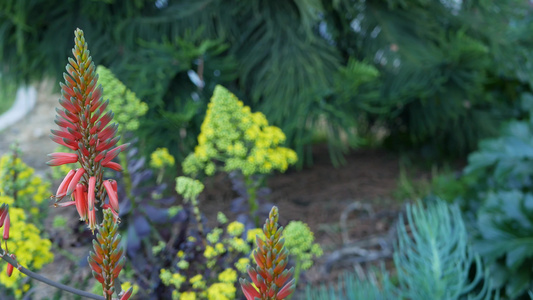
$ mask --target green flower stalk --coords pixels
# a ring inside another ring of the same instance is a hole
[[[271,210],[263,228],[265,236],[264,240],[258,236],[256,237],[257,247],[253,252],[253,256],[257,265],[256,268],[249,266],[247,271],[254,285],[244,279],[240,279],[240,283],[247,300],[253,300],[257,299],[264,300],[281,300],[286,298],[291,295],[295,288],[294,279],[288,281],[292,276],[294,272],[294,267],[287,271],[285,268],[288,262],[288,251],[284,246],[284,238],[282,238],[283,227],[278,227],[278,209],[275,205]]]
[[[203,225],[201,219],[201,214],[199,209],[198,196],[204,189],[204,185],[199,181],[185,176],[181,176],[176,179],[176,190],[179,194],[183,196],[186,202],[191,204],[195,218],[197,222],[198,230],[200,236],[204,236],[204,230]]]

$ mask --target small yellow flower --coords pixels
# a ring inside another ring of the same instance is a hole
[[[242,273],[245,273],[246,271],[247,266],[250,264],[250,259],[248,258],[241,258],[234,264],[237,270]]]
[[[229,283],[233,283],[237,281],[237,273],[234,269],[228,268],[218,275],[218,280],[222,282]]]
[[[209,259],[215,257],[217,255],[217,251],[215,251],[215,250],[212,246],[208,245],[207,245],[205,250],[204,251],[204,257],[208,258]]]
[[[252,229],[248,230],[247,235],[247,242],[254,242],[256,241],[256,237],[258,234],[260,238],[263,237],[264,237],[264,233],[262,229],[258,228],[254,228],[256,229]]]
[[[241,223],[237,221],[235,221],[228,224],[227,229],[228,233],[232,236],[238,236],[242,234],[244,230],[244,224]]]
[[[188,291],[183,293],[182,293],[180,297],[180,300],[196,300],[196,293],[192,291]]]

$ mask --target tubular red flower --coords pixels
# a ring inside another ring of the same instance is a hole
[[[109,197],[109,202],[111,206],[111,207],[115,212],[119,212],[119,205],[118,198],[117,194],[113,188],[111,183],[109,180],[105,180],[103,184],[106,191]]]
[[[85,172],[85,169],[81,168],[79,168],[74,175],[68,186],[66,193],[68,195],[72,194],[75,188],[77,183],[78,183]]]
[[[295,289],[295,284],[294,286],[295,280],[293,279],[288,283],[278,292],[276,296],[278,300],[281,300],[289,296]]]
[[[87,218],[87,195],[84,190],[85,188],[84,184],[78,183],[76,186],[74,196],[77,210],[81,221],[85,221]]]
[[[56,193],[55,197],[62,197],[66,195],[67,189],[67,188],[69,185],[76,172],[77,171],[71,170],[70,170],[65,177],[59,186],[59,187]]]
[[[67,139],[56,136],[50,135],[50,138],[55,142],[59,144],[67,147],[74,151],[78,149],[79,148],[78,145],[71,145],[72,141],[70,140],[64,141]]]
[[[66,138],[71,140],[75,140],[78,138],[71,133],[67,131],[61,130],[51,130],[52,134],[60,138]],[[67,128],[66,130],[68,130]]]
[[[94,210],[95,200],[95,194],[96,178],[93,176],[92,175],[89,179],[88,188],[88,209],[90,210]]]
[[[120,298],[120,300],[128,300],[132,294],[133,290],[133,287],[131,287],[125,292],[123,292],[123,294]]]
[[[116,171],[121,172],[123,170],[120,164],[113,162],[109,162],[106,164],[101,166],[112,169]]]
[[[67,201],[69,202],[56,203],[55,206],[58,207],[66,207],[71,206],[76,204],[75,201]]]
[[[128,144],[125,144],[114,148],[111,150],[109,150],[105,156],[104,160],[102,161],[102,165],[104,165],[111,161],[113,159],[121,152],[126,148]]]
[[[94,229],[96,229],[96,210],[94,209],[90,210],[89,208],[88,215],[89,227],[94,234]]]
[[[78,155],[74,153],[53,153],[48,155],[53,159],[46,163],[50,166],[57,166],[65,164],[74,163],[78,161]]]

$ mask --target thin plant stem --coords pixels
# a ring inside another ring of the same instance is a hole
[[[52,286],[70,293],[75,294],[89,299],[104,300],[106,299],[102,296],[97,295],[84,291],[59,283],[31,271],[19,265],[17,261],[13,259],[2,249],[2,254],[0,257],[5,261],[10,264],[14,266],[18,266],[17,269],[22,273],[33,279],[40,281],[48,285]]]
[[[250,211],[250,215],[253,219],[256,226],[259,226],[259,219],[256,213],[258,209],[258,205],[257,201],[256,190],[257,187],[254,181],[251,176],[247,175],[244,176],[244,181],[245,183],[248,196],[248,202]]]

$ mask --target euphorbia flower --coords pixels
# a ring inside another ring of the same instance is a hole
[[[57,206],[67,206],[75,204],[81,219],[88,222],[90,227],[93,232],[97,224],[96,215],[96,210],[104,205],[106,194],[110,197],[111,208],[118,213],[118,198],[116,193],[112,193],[104,187],[103,168],[109,168],[120,172],[123,168],[117,163],[112,161],[120,152],[124,151],[127,145],[115,146],[120,139],[117,135],[118,125],[111,123],[113,116],[112,112],[104,113],[109,101],[103,101],[101,85],[97,85],[98,78],[94,64],[88,50],[82,31],[78,28],[75,32],[75,46],[73,50],[74,59],[70,58],[63,76],[66,83],[60,83],[62,96],[59,101],[61,108],[56,109],[57,113],[55,123],[59,126],[59,130],[52,130],[51,140],[76,152],[74,153],[53,153],[49,155],[51,159],[47,164],[54,166],[78,162],[81,166],[76,170],[71,170],[60,185],[55,196],[59,201],[66,196],[74,197],[74,202]]]

